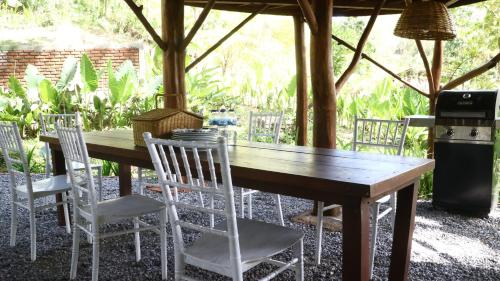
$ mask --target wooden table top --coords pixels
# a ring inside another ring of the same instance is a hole
[[[434,169],[434,160],[358,152],[287,145],[242,142],[235,145],[229,145],[228,151],[234,184],[254,189],[316,200],[326,200],[325,196],[337,203],[342,203],[344,197],[362,197],[375,200],[385,195],[404,187],[426,172]],[[134,146],[132,131],[122,129],[109,131],[91,132],[84,134],[90,156],[97,158],[148,168],[153,168],[146,148]],[[57,136],[41,136],[40,139],[50,143],[53,149],[60,149]]]

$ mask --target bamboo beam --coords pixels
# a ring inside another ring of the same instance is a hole
[[[333,71],[332,62],[332,40],[331,36],[332,26],[333,0],[312,0],[312,8],[318,24],[318,32],[311,35],[310,61],[314,116],[313,141],[313,146],[318,147],[331,148],[335,148],[336,144],[336,95]]]
[[[307,78],[306,53],[304,27],[303,19],[299,16],[293,17],[294,21],[295,47],[296,69],[296,110],[296,124],[297,132],[296,145],[307,145],[307,113],[308,109],[307,94]]]
[[[200,62],[212,52],[216,49],[228,39],[235,33],[239,30],[247,23],[260,13],[268,8],[268,6],[264,6],[256,12],[253,13],[246,18],[239,24],[229,32],[216,43],[211,47],[208,50],[186,67],[185,72],[187,72]]]
[[[303,14],[309,26],[312,33],[315,34],[318,30],[318,24],[310,3],[308,0],[298,0],[298,3]]]
[[[152,38],[161,49],[165,51],[167,48],[167,43],[164,41],[162,39],[156,32],[149,22],[145,17],[142,12],[143,8],[143,5],[139,6],[135,4],[134,0],[124,0],[126,3],[134,13],[139,20],[143,25]]]
[[[387,0],[380,0],[377,4],[373,11],[367,24],[358,42],[357,46],[350,64],[349,65],[337,81],[335,85],[336,91],[337,93],[343,87],[349,78],[353,73],[362,56],[362,51],[368,39],[369,35],[380,12],[386,1]]]
[[[430,93],[432,93],[434,86],[434,82],[431,69],[426,55],[421,42],[420,40],[415,40],[418,50],[419,53],[424,65],[428,82],[429,92]]]
[[[215,0],[209,0],[203,9],[201,13],[191,29],[186,37],[185,36],[184,43],[184,49],[186,49],[189,44],[207,17],[209,13],[213,7],[215,3]]]
[[[447,90],[452,89],[470,80],[495,67],[500,61],[500,53],[499,53],[490,60],[484,64],[457,78],[449,82],[441,88],[444,90]]]
[[[443,41],[439,40],[435,40],[434,44],[432,65],[431,69],[433,80],[433,85],[432,89],[429,89],[429,115],[435,115],[436,99],[438,94],[440,90],[440,84],[442,72],[443,54]],[[430,127],[428,131],[428,136],[427,140],[428,144],[427,149],[427,157],[430,159],[434,158],[434,128]]]
[[[361,53],[362,58],[367,60],[373,64],[378,67],[391,76],[405,85],[414,90],[420,94],[426,97],[430,96],[425,92],[422,90],[418,89],[418,88],[407,81],[406,81],[401,77],[374,59],[369,56],[365,53]],[[332,38],[341,45],[351,50],[355,52],[356,48],[340,38],[332,34]]]

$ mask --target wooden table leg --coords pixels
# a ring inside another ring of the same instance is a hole
[[[351,281],[369,280],[369,206],[367,201],[362,200],[359,198],[355,198],[343,205],[343,237],[342,280]]]
[[[395,224],[390,268],[389,273],[389,280],[394,280],[403,281],[408,280],[408,272],[411,253],[412,238],[414,229],[414,223],[419,183],[418,178],[414,183],[399,191],[397,195],[397,204]]]
[[[53,174],[54,176],[66,174],[66,169],[64,156],[62,151],[51,149],[51,154],[52,164]],[[58,224],[61,226],[65,226],[64,212],[63,205],[58,205],[57,208],[58,220]],[[56,197],[56,202],[62,202],[62,194],[58,194],[54,197]]]
[[[119,192],[120,196],[130,195],[132,192],[132,187],[131,170],[131,166],[127,164],[119,163]]]

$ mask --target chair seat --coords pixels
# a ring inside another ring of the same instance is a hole
[[[96,203],[97,205],[97,216],[99,224],[111,222],[122,219],[141,216],[147,214],[154,213],[166,208],[165,203],[156,200],[142,195],[129,195]],[[82,208],[84,212],[90,213],[90,206],[86,206]]]
[[[259,261],[277,254],[289,248],[300,240],[304,236],[303,232],[273,224],[252,220],[239,218],[237,220],[241,257],[241,263],[250,263]],[[204,233],[194,244],[187,248],[185,252],[186,256],[194,260],[203,261],[221,266],[230,266],[229,251],[229,245],[227,237],[212,234],[208,233]],[[227,226],[226,220],[216,225],[215,228],[221,230],[225,230]]]
[[[71,185],[66,175],[58,175],[38,181],[32,183],[33,193],[33,198],[39,198],[64,192],[71,190]],[[22,195],[27,195],[27,188],[26,183],[17,187],[16,190]]]
[[[71,162],[72,168],[75,170],[83,170],[85,167],[83,163],[77,162]],[[90,168],[92,169],[94,168],[98,168],[102,166],[101,164],[90,164]]]

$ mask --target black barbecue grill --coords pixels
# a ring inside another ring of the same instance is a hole
[[[498,91],[442,91],[438,96],[436,108],[435,131],[434,147],[436,164],[434,173],[433,206],[444,208],[448,210],[476,216],[487,216],[495,207],[498,201],[499,169],[499,162],[495,147],[500,145],[496,137],[497,132],[496,119],[499,108],[499,98]]]

